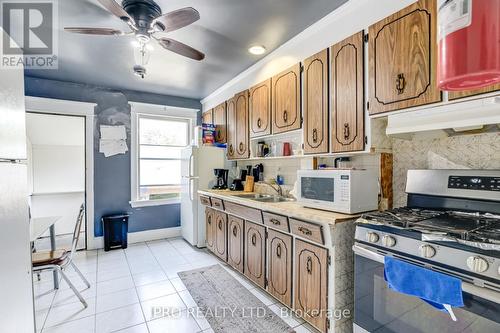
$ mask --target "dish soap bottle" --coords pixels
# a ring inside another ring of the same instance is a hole
[[[280,173],[280,168],[278,168],[276,178],[276,183],[279,185],[283,185],[284,183],[284,179],[282,175]]]

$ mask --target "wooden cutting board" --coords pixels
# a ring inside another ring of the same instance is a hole
[[[244,192],[253,192],[254,186],[254,177],[252,176],[248,176],[247,174],[246,179],[246,180],[244,188]]]

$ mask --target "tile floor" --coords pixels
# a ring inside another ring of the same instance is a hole
[[[311,332],[311,327],[295,316],[288,314],[285,308],[263,292],[241,275],[227,266],[205,250],[195,249],[180,238],[133,244],[124,250],[105,251],[80,251],[74,261],[92,285],[87,290],[74,271],[68,268],[67,274],[81,292],[88,304],[88,308],[84,309],[67,284],[62,282],[59,290],[54,293],[51,273],[43,273],[40,281],[34,281],[36,326],[39,333],[99,333],[110,332],[133,333],[168,333],[213,332],[205,318],[193,315],[194,311],[187,310],[197,306],[177,274],[178,272],[207,266],[220,263],[246,287],[299,333]],[[166,307],[170,313],[154,313],[155,307]]]

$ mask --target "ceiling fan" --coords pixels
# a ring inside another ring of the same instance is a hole
[[[93,35],[119,36],[128,35],[135,35],[136,40],[134,43],[138,51],[139,58],[141,63],[134,67],[134,72],[143,78],[146,73],[144,66],[147,62],[149,58],[149,51],[153,50],[149,44],[152,39],[156,40],[163,48],[183,56],[199,61],[203,60],[205,56],[203,53],[193,48],[174,39],[155,35],[161,32],[170,32],[192,24],[200,18],[198,11],[191,7],[187,7],[163,14],[159,5],[152,0],[123,0],[121,6],[114,0],[98,0],[98,2],[110,12],[126,23],[127,23],[131,30],[130,32],[124,32],[120,30],[109,28],[75,27],[65,27],[64,30],[69,32],[82,34]]]

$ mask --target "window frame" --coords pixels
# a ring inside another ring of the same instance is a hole
[[[163,106],[131,102],[131,135],[131,197],[130,204],[132,208],[141,207],[167,205],[176,204],[180,204],[180,197],[167,199],[147,200],[139,200],[140,174],[140,145],[139,118],[159,119],[186,122],[188,126],[187,139],[188,146],[191,144],[199,110]]]

